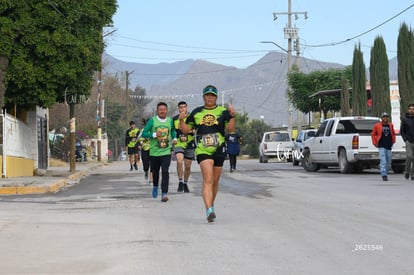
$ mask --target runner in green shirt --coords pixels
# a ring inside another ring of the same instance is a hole
[[[217,105],[217,88],[211,85],[209,85],[203,89],[203,94],[204,106],[196,107],[187,118],[187,113],[182,112],[179,116],[180,124],[180,130],[184,133],[190,133],[191,130],[195,131],[195,138],[196,146],[195,153],[200,166],[203,179],[202,193],[204,202],[206,209],[207,221],[211,222],[215,221],[216,215],[214,207],[215,200],[218,190],[220,177],[224,161],[226,156],[225,137],[225,131],[231,132],[235,132],[235,111],[231,104],[227,104],[227,109]]]
[[[130,171],[132,171],[134,167],[136,171],[137,169],[138,171],[138,167],[137,163],[139,162],[139,149],[138,138],[140,131],[139,129],[135,127],[135,123],[134,121],[130,121],[129,126],[130,124],[130,128],[126,131],[125,139],[125,143],[126,149],[129,159],[130,167]]]
[[[174,147],[174,153],[176,158],[177,166],[177,173],[179,181],[177,192],[190,192],[188,185],[188,180],[190,176],[191,170],[192,161],[194,157],[194,146],[195,148],[194,140],[194,136],[192,130],[189,134],[184,134],[179,128],[179,115],[173,116],[174,125],[177,135],[177,143]],[[187,103],[184,101],[179,101],[178,106],[179,113],[183,112],[189,115],[187,108]]]
[[[176,134],[172,118],[167,115],[168,108],[166,103],[160,101],[157,105],[157,115],[149,119],[143,130],[142,137],[150,139],[150,162],[153,180],[153,189],[152,194],[153,198],[157,198],[158,194],[159,177],[160,169],[162,174],[161,185],[161,190],[162,194],[161,201],[164,202],[168,201],[169,175],[169,169],[171,161],[171,155],[172,145],[177,143]]]

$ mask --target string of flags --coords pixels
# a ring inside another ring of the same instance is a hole
[[[144,99],[154,99],[158,100],[175,99],[179,99],[192,98],[196,97],[197,99],[200,95],[200,92],[189,92],[185,93],[172,95],[129,95],[130,98],[139,99],[139,100]],[[264,83],[256,84],[248,86],[242,87],[223,90],[220,90],[220,93],[226,94],[226,95],[248,89],[251,90],[253,89],[257,91],[258,90],[262,90],[265,86],[270,86],[278,82],[284,82],[284,80],[280,81],[272,81]]]

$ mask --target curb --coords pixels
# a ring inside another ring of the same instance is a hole
[[[55,193],[59,192],[62,188],[66,187],[68,184],[67,180],[63,179],[61,179],[49,185],[42,185],[12,186],[8,186],[0,188],[0,195],[19,195],[36,194]]]
[[[37,194],[56,193],[69,186],[69,181],[76,181],[80,179],[89,175],[89,171],[85,170],[82,170],[69,175],[66,179],[60,179],[48,184],[41,183],[41,184],[34,183],[25,185],[23,184],[15,186],[6,186],[0,187],[0,195],[22,195]]]

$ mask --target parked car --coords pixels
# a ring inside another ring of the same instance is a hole
[[[292,153],[293,159],[292,163],[294,166],[298,166],[303,157],[303,154],[304,142],[312,137],[314,137],[316,132],[316,129],[309,129],[305,130],[301,130],[296,138],[294,142],[293,149],[293,155]]]
[[[307,172],[317,172],[321,167],[338,166],[341,173],[346,173],[357,172],[374,167],[378,167],[380,161],[378,150],[372,143],[370,134],[374,125],[382,120],[378,117],[336,117],[325,120],[318,129],[314,137],[304,142],[302,166]],[[394,173],[403,173],[406,155],[405,148],[405,144],[401,136],[397,134],[396,141],[392,148],[392,160],[391,167]]]
[[[276,158],[280,161],[281,160],[286,160],[291,163],[292,159],[293,142],[288,131],[270,131],[263,134],[262,140],[259,146],[259,163],[267,163],[270,158]]]

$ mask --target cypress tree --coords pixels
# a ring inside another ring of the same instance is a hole
[[[380,117],[382,112],[391,113],[390,91],[389,70],[389,63],[383,38],[381,36],[377,36],[374,41],[374,45],[371,49],[370,70],[371,93],[372,101],[372,112],[374,116]]]
[[[398,71],[398,82],[400,98],[400,115],[402,119],[407,110],[407,106],[411,103],[414,103],[414,49],[413,43],[414,43],[413,33],[411,29],[410,30],[404,22],[400,27],[397,43],[397,49]]]
[[[343,74],[341,81],[341,115],[343,116],[347,116],[351,115],[349,103],[349,82]]]
[[[357,45],[359,46],[355,46],[353,55],[352,72],[352,109],[353,115],[361,116],[365,116],[367,113],[367,103],[366,82],[366,75],[365,71],[366,71],[365,65],[363,59],[363,54],[360,48],[360,44]]]

